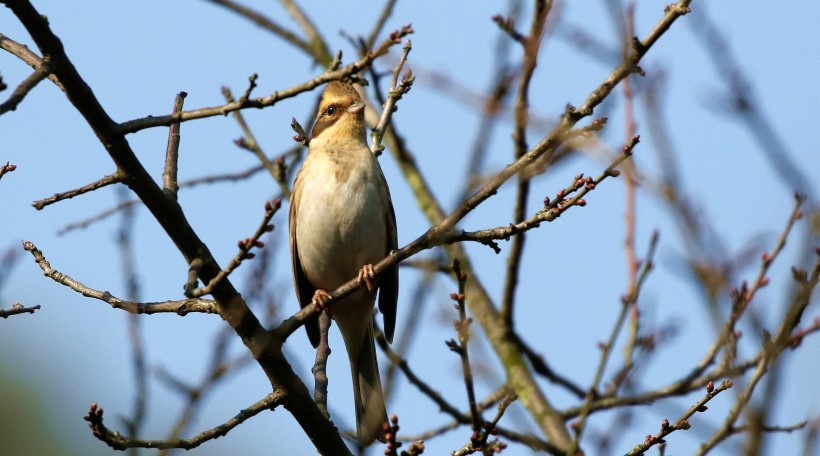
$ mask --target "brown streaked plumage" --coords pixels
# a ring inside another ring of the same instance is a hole
[[[309,144],[308,156],[297,174],[291,199],[290,216],[290,239],[294,281],[297,297],[302,308],[314,301],[321,305],[328,293],[356,276],[367,285],[332,307],[332,315],[342,334],[350,361],[357,418],[357,435],[360,446],[365,446],[375,439],[384,440],[382,425],[387,418],[376,358],[372,321],[374,300],[378,289],[379,309],[383,315],[385,336],[392,342],[395,325],[398,290],[398,268],[393,266],[384,271],[377,282],[372,281],[372,266],[398,247],[395,216],[387,184],[377,160],[367,146],[363,102],[353,86],[347,82],[333,81],[325,87]],[[315,348],[319,343],[318,317],[305,324],[311,342]]]

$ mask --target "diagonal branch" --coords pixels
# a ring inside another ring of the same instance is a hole
[[[62,43],[50,28],[46,19],[26,0],[0,0],[3,4],[7,5],[27,30],[44,56],[50,56],[55,62],[54,73],[63,85],[69,100],[88,123],[123,176],[123,181],[143,202],[189,264],[196,260],[202,263],[200,278],[205,284],[218,274],[221,269],[208,248],[189,224],[179,204],[165,195],[143,166],[125,138],[124,132],[109,116],[65,53]],[[338,432],[316,406],[305,385],[293,370],[277,341],[266,337],[267,331],[230,281],[226,278],[216,286],[212,294],[221,317],[233,328],[267,376],[274,391],[281,395],[281,402],[296,420],[320,452],[341,455],[350,453]],[[167,116],[165,125],[181,121],[184,113],[177,116]],[[374,53],[357,63],[365,66],[379,55]],[[324,74],[324,78],[341,77],[344,72]],[[385,44],[384,53],[393,42]],[[356,68],[355,64],[347,68],[352,71]]]
[[[34,314],[37,309],[38,311],[41,307],[40,305],[36,305],[31,307],[26,307],[19,303],[14,303],[11,308],[7,309],[0,309],[0,318],[6,319],[11,316],[25,313]]]
[[[42,270],[45,276],[81,294],[107,303],[116,309],[122,309],[133,314],[176,313],[183,316],[189,313],[218,313],[218,308],[215,302],[201,299],[190,299],[149,303],[140,303],[120,299],[105,291],[100,291],[89,287],[67,275],[60,272],[53,268],[38,248],[32,243],[28,241],[23,241],[23,248],[31,253],[38,265]]]
[[[379,47],[369,52],[356,62],[335,70],[329,70],[310,80],[292,87],[261,98],[241,99],[219,106],[180,112],[176,115],[150,116],[121,123],[113,126],[116,133],[127,134],[154,127],[167,126],[177,122],[183,122],[207,117],[222,116],[240,109],[253,108],[259,109],[272,106],[282,100],[294,97],[300,94],[311,90],[325,83],[352,75],[367,67],[377,58],[387,53],[390,47],[400,42],[401,38],[413,32],[411,26],[406,26],[395,32],[388,38],[381,43]]]
[[[284,403],[284,394],[280,391],[270,394],[247,408],[243,409],[236,415],[224,423],[188,439],[162,440],[149,440],[132,438],[111,430],[103,424],[103,409],[92,403],[89,412],[84,418],[88,423],[95,437],[104,442],[115,450],[124,450],[130,448],[147,448],[164,449],[179,448],[189,450],[195,448],[208,441],[224,436],[238,425],[266,410],[272,410]]]
[[[51,61],[47,59],[33,71],[34,72],[19,84],[6,101],[0,104],[0,115],[9,111],[13,111],[31,90],[44,79],[50,75],[53,66]]]
[[[115,172],[85,186],[59,193],[47,198],[33,202],[32,206],[38,210],[42,210],[45,207],[63,200],[69,199],[116,183],[122,182],[123,177],[119,172]]]

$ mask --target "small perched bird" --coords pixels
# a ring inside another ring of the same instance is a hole
[[[379,288],[379,308],[384,318],[384,333],[388,341],[392,342],[395,325],[398,290],[398,269],[395,265],[387,268],[375,282],[373,265],[398,247],[395,216],[387,183],[375,155],[367,147],[364,114],[365,104],[351,83],[336,81],[329,83],[323,93],[308,145],[308,155],[297,174],[291,198],[289,229],[294,281],[297,297],[302,307],[315,302],[322,307],[330,292],[355,277],[366,285],[332,307],[331,314],[342,334],[351,366],[357,422],[358,444],[363,447],[377,439],[384,441],[382,426],[388,419],[377,364],[373,331],[373,305]],[[305,325],[312,346],[317,347],[319,342],[318,316]]]

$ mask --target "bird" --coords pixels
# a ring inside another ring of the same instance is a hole
[[[380,380],[375,348],[373,320],[375,299],[378,289],[378,305],[383,318],[383,334],[391,344],[395,328],[399,281],[397,265],[388,266],[377,279],[372,266],[398,248],[396,220],[388,185],[376,156],[367,145],[364,112],[365,104],[351,82],[333,81],[328,83],[321,96],[318,112],[308,142],[308,153],[296,176],[292,191],[289,218],[289,233],[295,292],[301,307],[315,303],[330,314],[339,328],[348,354],[353,383],[358,443],[361,449],[377,440],[385,442],[383,426],[387,421],[385,402]],[[331,292],[355,277],[364,286],[328,309],[323,306]],[[319,343],[318,313],[305,324],[309,339],[315,349]]]

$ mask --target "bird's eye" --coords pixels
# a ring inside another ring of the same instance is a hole
[[[326,115],[328,116],[332,116],[334,115],[336,111],[336,108],[333,104],[326,109]]]

